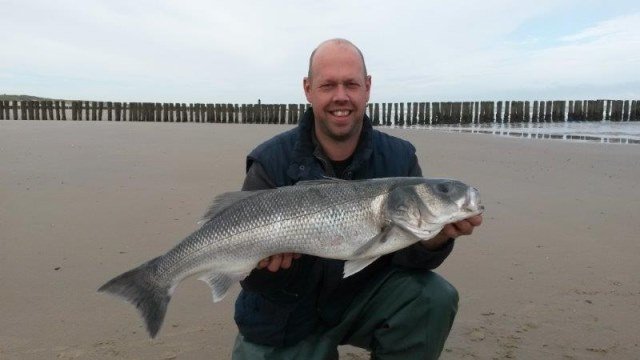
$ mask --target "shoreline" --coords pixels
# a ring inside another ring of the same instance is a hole
[[[508,123],[461,124],[388,126],[379,126],[375,128],[384,131],[403,130],[482,134],[539,140],[556,140],[627,145],[640,145],[640,122],[632,121],[614,122],[616,121],[571,121],[548,123],[536,123],[530,122]],[[125,124],[165,125],[196,126],[227,126],[231,125],[240,126],[296,126],[287,124],[264,124],[187,122],[187,123],[168,122],[118,121],[91,121],[85,120],[81,121],[37,120],[5,120],[8,121],[21,121],[54,123]]]

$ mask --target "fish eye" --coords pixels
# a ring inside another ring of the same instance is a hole
[[[436,185],[436,189],[441,192],[446,194],[447,193],[450,191],[450,188],[448,183],[440,183]]]

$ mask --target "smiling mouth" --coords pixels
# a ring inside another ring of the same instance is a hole
[[[337,117],[344,117],[348,116],[353,112],[350,110],[333,110],[335,111],[330,111],[330,114]]]

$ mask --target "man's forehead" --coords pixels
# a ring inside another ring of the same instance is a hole
[[[360,57],[357,50],[352,46],[348,44],[338,43],[329,43],[321,46],[317,49],[313,59],[312,67],[319,61],[323,62],[329,60],[355,60],[359,62],[361,61]]]
[[[352,53],[357,55],[358,51],[356,47],[349,43],[336,41],[327,42],[319,45],[316,51],[317,54],[330,51],[343,52],[348,53]]]
[[[332,77],[336,76],[345,77],[352,77],[355,79],[364,79],[364,69],[359,55],[356,50],[351,47],[344,46],[340,49],[318,49],[319,51],[315,54],[312,65],[312,70],[314,76],[323,77]]]

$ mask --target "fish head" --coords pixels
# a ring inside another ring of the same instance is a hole
[[[392,191],[387,202],[387,217],[392,223],[422,239],[427,239],[433,236],[443,228],[446,224],[454,222],[482,213],[484,207],[481,202],[478,190],[460,181],[445,179],[424,179],[420,183],[400,186]]]
[[[418,197],[422,200],[420,210],[423,221],[435,224],[445,224],[453,222],[479,214],[484,211],[484,207],[481,202],[479,191],[475,188],[457,180],[445,179],[425,179],[424,183],[417,185],[415,190]]]

